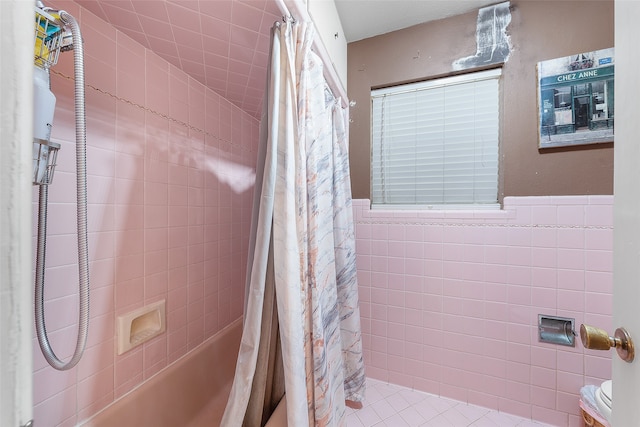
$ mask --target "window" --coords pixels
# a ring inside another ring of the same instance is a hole
[[[376,90],[372,91],[372,205],[377,206],[455,205],[459,207],[466,205],[488,205],[497,206],[498,197],[499,85],[500,68],[476,73]]]

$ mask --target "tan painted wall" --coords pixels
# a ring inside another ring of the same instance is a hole
[[[591,1],[530,1],[516,0],[511,2],[511,23],[508,28],[512,46],[511,56],[503,68],[502,89],[503,115],[501,121],[501,184],[500,201],[505,196],[613,194],[613,147],[612,143],[542,151],[538,151],[536,65],[540,61],[614,46],[614,4],[613,0]],[[421,25],[348,44],[348,97],[357,103],[351,110],[350,139],[350,154],[353,198],[370,198],[370,89],[404,82],[422,80],[452,74],[452,61],[475,54],[476,12]]]

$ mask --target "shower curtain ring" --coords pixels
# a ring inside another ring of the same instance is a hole
[[[292,24],[296,24],[297,22],[295,18],[290,14],[288,15],[283,15],[282,18],[283,22],[288,22]]]

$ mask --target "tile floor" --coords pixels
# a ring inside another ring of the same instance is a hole
[[[367,385],[365,406],[359,410],[347,409],[347,427],[520,427],[541,427],[549,425],[468,404],[368,378]]]

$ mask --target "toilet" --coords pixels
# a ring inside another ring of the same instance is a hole
[[[591,427],[610,427],[612,400],[612,384],[611,379],[603,382],[600,386],[591,385],[583,386],[580,392],[581,396],[579,403],[580,408],[586,426]]]
[[[600,387],[596,390],[595,394],[595,398],[599,413],[610,422],[611,418],[612,392],[612,381],[608,380],[603,382]]]

